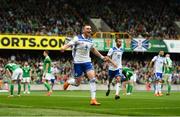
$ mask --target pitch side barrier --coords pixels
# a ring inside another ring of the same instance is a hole
[[[67,90],[89,90],[89,84],[81,84],[81,85],[77,87],[75,86],[70,85]],[[47,90],[44,86],[43,84],[38,84],[40,85],[34,84],[31,85],[31,90]],[[135,91],[146,91],[146,86],[144,85],[135,85],[133,89]],[[107,90],[107,85],[99,84],[97,86],[96,84],[97,90]],[[56,84],[53,88],[53,90],[63,90],[63,84],[59,85],[60,84]],[[180,91],[180,85],[172,85],[172,91]],[[167,90],[165,85],[163,88],[163,91],[166,91]],[[17,84],[15,84],[15,89],[17,89]],[[151,92],[152,91],[155,89],[151,88]],[[113,90],[114,88],[115,87],[110,88]],[[3,92],[4,90],[3,91],[4,87],[4,85],[2,90]],[[121,88],[120,90],[122,90]]]
[[[0,49],[21,49],[38,50],[42,50],[46,49],[51,50],[59,50],[65,43],[65,41],[66,37],[64,36],[61,37],[57,36],[35,36],[19,35],[0,35]]]

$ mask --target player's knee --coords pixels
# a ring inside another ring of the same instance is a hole
[[[95,83],[96,79],[97,78],[92,78],[91,80],[90,78],[90,83]]]
[[[81,78],[78,78],[74,81],[76,82],[76,86],[79,86],[81,82]]]
[[[116,79],[116,83],[119,83],[120,81],[120,79]]]

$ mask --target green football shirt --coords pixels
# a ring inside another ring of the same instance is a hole
[[[46,56],[44,60],[43,67],[43,71],[45,72],[46,70],[46,74],[47,73],[51,73],[51,60],[49,56]],[[49,64],[48,69],[48,70],[47,72],[46,69],[46,65]]]

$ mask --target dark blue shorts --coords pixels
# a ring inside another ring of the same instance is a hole
[[[94,68],[91,62],[88,62],[84,63],[74,63],[74,77],[76,78],[80,77],[85,73],[91,70],[94,70]]]
[[[56,79],[52,79],[50,80],[53,85],[55,81],[55,80]]]
[[[112,80],[112,78],[117,78],[115,77],[120,76],[121,78],[122,74],[122,69],[117,69],[119,70],[114,70],[116,71],[109,70],[109,76]]]
[[[155,76],[155,80],[162,80],[162,73],[159,73],[157,72],[153,75]]]

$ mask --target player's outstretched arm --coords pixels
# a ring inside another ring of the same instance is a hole
[[[109,61],[116,69],[118,67],[116,63],[108,56],[106,56],[108,62]]]
[[[74,45],[76,45],[74,44],[78,41],[78,37],[76,35],[73,39],[67,38],[66,41],[67,39],[67,43],[60,48],[61,53],[62,52],[70,47],[72,47]]]
[[[151,61],[148,67],[151,68],[152,68],[153,61]]]
[[[66,44],[60,48],[60,51],[63,51],[69,48],[71,46],[67,44]]]
[[[92,53],[93,51],[93,55],[94,54],[105,61],[106,61],[106,57],[103,56],[97,49],[93,47],[91,50]]]

